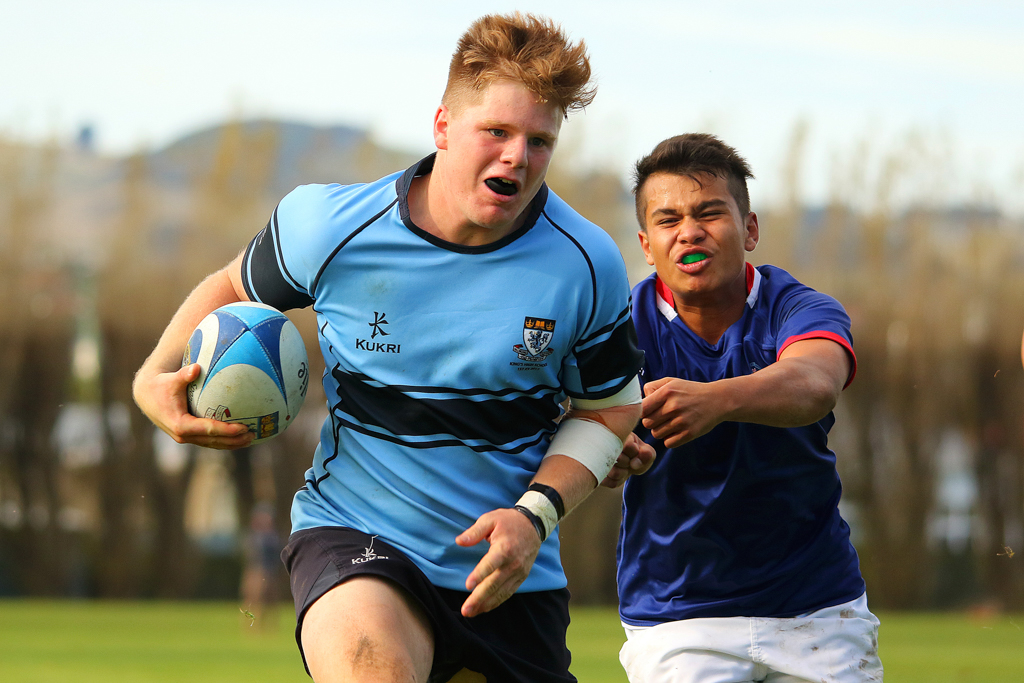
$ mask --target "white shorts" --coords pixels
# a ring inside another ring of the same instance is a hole
[[[863,683],[883,680],[883,669],[877,653],[878,619],[868,610],[866,594],[852,601],[792,618],[694,618],[647,627],[624,625],[627,639],[620,652],[620,660],[631,683],[746,683],[750,682],[793,683],[808,681],[815,683]]]

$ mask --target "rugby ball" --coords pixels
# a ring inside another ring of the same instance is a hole
[[[190,414],[226,422],[246,424],[255,435],[254,444],[280,434],[294,419],[302,406],[308,388],[309,370],[305,345],[297,329],[286,316],[270,306],[252,302],[240,302],[226,305],[210,313],[194,330],[185,348],[182,365],[197,363],[202,367],[199,376],[186,387]]]

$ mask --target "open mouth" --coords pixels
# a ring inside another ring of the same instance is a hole
[[[486,185],[495,192],[504,196],[511,196],[517,193],[518,189],[515,183],[502,178],[495,177],[484,180]]]

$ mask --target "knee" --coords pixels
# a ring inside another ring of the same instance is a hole
[[[312,604],[301,621],[301,646],[310,672],[316,683],[355,682],[369,681],[384,683],[400,680],[404,683],[426,681],[430,671],[433,657],[433,634],[429,620],[401,590],[381,580],[357,577],[330,590]]]
[[[407,651],[399,648],[389,647],[384,643],[363,631],[355,639],[345,657],[351,675],[343,680],[357,682],[407,683],[420,680],[413,659]]]

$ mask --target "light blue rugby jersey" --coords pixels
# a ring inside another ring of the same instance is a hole
[[[406,553],[436,586],[465,591],[465,579],[488,548],[486,541],[470,549],[457,546],[454,538],[487,511],[514,506],[540,465],[566,396],[595,399],[616,393],[635,376],[642,362],[630,313],[630,294],[623,261],[613,241],[543,186],[533,202],[525,226],[497,242],[476,248],[446,243],[413,225],[405,198],[413,178],[432,170],[433,155],[405,171],[366,185],[306,185],[283,198],[267,227],[251,243],[243,263],[243,281],[250,298],[284,309],[312,305],[318,314],[319,340],[327,365],[323,381],[330,410],[305,486],[295,495],[292,511],[293,531],[322,526],[346,526],[376,535]],[[564,588],[556,533],[546,540],[522,591]]]

